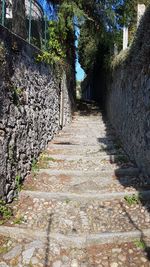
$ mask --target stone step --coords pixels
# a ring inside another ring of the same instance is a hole
[[[5,267],[19,267],[23,266],[42,267],[92,267],[90,266],[99,267],[104,266],[108,267],[131,266],[142,267],[140,266],[149,267],[149,260],[146,252],[148,249],[150,243],[148,237],[142,237],[142,241],[140,241],[141,233],[138,231],[114,234],[108,233],[101,235],[79,236],[76,238],[73,236],[65,236],[52,233],[39,231],[33,231],[16,228],[11,229],[8,227],[2,227],[0,230],[4,235],[0,235],[1,243],[0,266]],[[149,235],[149,230],[143,233]],[[142,243],[143,247],[139,247]]]
[[[47,200],[55,199],[58,200],[63,201],[67,200],[72,201],[70,200],[77,201],[90,201],[95,200],[100,201],[104,201],[116,199],[120,200],[127,196],[133,196],[133,194],[138,197],[139,193],[143,199],[148,200],[150,199],[150,190],[140,191],[135,190],[134,192],[130,191],[116,192],[109,192],[101,194],[96,192],[82,193],[83,194],[78,193],[60,192],[46,192],[30,190],[22,190],[20,194],[20,197],[25,196],[25,197],[29,196],[29,197],[42,199],[43,198]]]
[[[97,144],[92,144],[92,145],[87,143],[81,144],[78,142],[71,142],[68,140],[65,142],[62,141],[58,142],[50,143],[48,146],[48,148],[55,149],[61,148],[62,149],[76,149],[82,151],[84,148],[84,151],[86,151],[90,149],[93,149],[94,152],[95,148],[97,150],[106,149],[111,150],[109,149],[114,149],[114,147],[115,146],[111,145],[108,146],[104,144],[100,145],[99,143]]]
[[[63,160],[51,160],[53,159],[43,161],[39,159],[38,164],[38,168],[43,169],[56,170],[65,170],[63,171],[70,170],[79,170],[83,172],[84,174],[84,171],[93,171],[100,172],[107,171],[108,168],[111,172],[112,170],[112,175],[118,168],[117,163],[113,164],[111,163],[109,159],[105,159],[93,158],[95,159],[83,160],[69,160],[71,161]]]
[[[140,199],[134,195],[134,199],[132,200],[133,195],[129,193],[128,195],[122,192],[118,193],[97,195],[87,194],[82,195],[65,193],[51,193],[28,191],[22,191],[18,202],[14,203],[13,207],[13,213],[14,217],[7,224],[9,227],[14,225],[13,221],[20,216],[24,219],[19,224],[20,229],[21,228],[31,229],[39,231],[46,231],[50,223],[51,233],[58,233],[58,234],[79,236],[83,234],[89,235],[90,234],[104,233],[128,232],[138,230],[142,231],[149,228],[150,216],[148,207],[150,206],[150,192],[141,192]]]
[[[4,235],[3,236],[19,240],[23,239],[30,240],[37,240],[41,241],[46,239],[49,237],[52,243],[54,242],[54,241],[60,245],[64,245],[68,247],[84,248],[88,246],[96,245],[106,244],[110,243],[121,244],[125,242],[129,242],[137,240],[142,238],[145,240],[150,239],[150,228],[138,230],[121,232],[111,232],[92,234],[88,234],[74,235],[76,234],[68,235],[61,234],[50,232],[52,231],[46,232],[41,230],[37,231],[35,230],[18,227],[11,226],[1,226],[0,229],[0,236]]]
[[[102,121],[102,116],[100,113],[95,116],[76,116],[73,121],[72,128],[67,126],[48,146],[46,153],[47,159],[43,157],[39,161],[39,171],[33,171],[26,179],[24,188],[19,195],[19,199],[10,204],[14,215],[5,224],[0,226],[0,266],[5,267],[120,267],[146,267],[150,266],[147,253],[150,243],[150,194],[149,181],[143,181],[138,169],[132,164],[111,164],[117,159],[116,153],[123,153],[121,149],[117,152],[113,143],[115,139],[110,123]]]
[[[100,146],[93,148],[94,149],[85,146],[83,147],[82,145],[82,147],[74,145],[66,145],[68,146],[66,150],[65,147],[65,145],[59,145],[59,144],[55,146],[52,143],[52,146],[48,145],[50,146],[45,150],[45,153],[52,154],[73,155],[71,156],[76,155],[84,157],[89,156],[91,156],[90,155],[94,157],[95,156],[100,156],[105,155],[103,156],[110,155],[119,155],[124,152],[122,150],[118,150],[118,151],[114,148],[110,147],[112,148],[108,150],[107,151],[106,146],[98,147]]]
[[[69,155],[62,154],[58,154],[58,150],[57,152],[56,150],[57,154],[53,154],[53,149],[51,154],[51,149],[47,149],[41,156],[39,159],[38,164],[39,168],[49,168],[50,170],[55,169],[74,170],[74,169],[78,170],[82,170],[84,172],[85,170],[98,171],[108,170],[107,169],[112,170],[112,172],[115,172],[115,169],[118,173],[123,172],[127,172],[128,174],[130,169],[131,173],[136,172],[136,175],[138,175],[138,172],[136,167],[132,167],[134,166],[125,155],[105,155],[100,153],[95,155],[94,156],[89,154],[88,156],[86,153],[82,156],[78,154],[79,155],[71,155],[72,153]]]
[[[58,171],[62,173],[62,174],[65,173],[66,174],[70,172],[75,173],[81,173],[81,171],[83,175],[87,173],[94,173],[95,171],[95,175],[101,173],[102,177],[106,173],[110,176],[114,175],[118,177],[129,176],[138,176],[140,172],[138,168],[134,167],[131,166],[134,164],[123,164],[119,166],[119,164],[117,163],[113,163],[109,160],[105,159],[101,159],[101,160],[96,158],[96,159],[86,161],[82,160],[70,161],[62,160],[58,160],[54,161],[54,160],[45,161],[39,160],[38,163],[38,169],[45,170],[46,173],[50,173],[50,174]]]
[[[109,169],[105,170],[105,169],[99,171],[98,169],[93,171],[94,170],[83,170],[75,169],[77,170],[66,169],[68,170],[62,169],[50,169],[43,168],[45,169],[40,169],[34,174],[39,173],[43,173],[43,172],[50,175],[62,175],[60,174],[75,176],[85,176],[90,177],[88,176],[95,177],[110,177],[114,176],[119,177],[128,177],[126,176],[132,177],[140,175],[138,174],[140,173],[138,168],[130,167],[128,168],[121,168],[113,170]]]
[[[121,150],[118,151],[114,149],[106,151],[105,147],[100,149],[99,148],[92,151],[93,150],[86,149],[88,150],[74,149],[74,148],[66,150],[64,149],[59,148],[59,146],[57,146],[57,149],[54,149],[49,146],[44,152],[45,153],[51,155],[51,154],[64,156],[68,157],[67,156],[83,157],[94,157],[111,156],[111,155],[115,157],[116,156],[124,156],[124,152]]]
[[[67,143],[69,139],[70,144],[71,143],[78,144],[87,144],[88,146],[91,145],[91,146],[94,145],[106,145],[108,146],[113,145],[113,140],[108,138],[100,137],[100,136],[93,138],[95,137],[90,136],[80,137],[80,138],[75,135],[74,136],[66,137],[60,136],[56,136],[58,137],[54,139],[54,143],[56,144],[63,143],[61,142]]]
[[[96,153],[90,154],[90,153],[83,156],[75,154],[67,154],[69,155],[63,154],[57,154],[52,156],[52,160],[60,160],[73,161],[77,161],[81,160],[85,162],[89,160],[95,160],[95,158],[99,160],[107,160],[112,162],[110,163],[120,162],[118,161],[126,162],[130,160],[125,155],[121,154],[111,154],[109,155],[105,152],[98,152],[100,153]],[[45,153],[45,159],[47,155]],[[43,157],[43,162],[44,160],[44,155]],[[50,151],[49,154],[50,156]],[[50,159],[51,161],[51,158]]]
[[[122,192],[136,192],[136,190],[150,190],[150,182],[146,180],[143,181],[140,177],[128,177],[130,176],[124,177],[117,177],[114,175],[107,173],[91,173],[68,172],[70,173],[52,172],[52,174],[49,170],[41,171],[37,173],[32,173],[26,177],[23,188],[26,190],[40,191],[51,192],[64,192],[81,194],[86,193],[101,194],[105,193]]]

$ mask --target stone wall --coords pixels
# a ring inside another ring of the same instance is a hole
[[[127,153],[133,161],[135,161],[142,172],[146,174],[150,175],[150,7],[146,13],[140,25],[135,39],[131,47],[123,55],[122,53],[115,59],[114,68],[107,94],[107,99],[106,103],[107,113],[110,120],[120,138]]]
[[[63,126],[71,120],[71,105],[67,88],[67,83],[65,77],[61,81],[56,78],[54,69],[46,64],[36,62],[37,55],[40,51],[30,45],[20,38],[14,35],[4,28],[0,26],[0,197],[5,198],[9,203],[12,199],[17,185],[17,180],[23,180],[27,173],[30,169],[33,161],[46,146],[48,141],[52,139],[55,134],[60,128],[61,124]],[[63,119],[59,119],[61,115]]]

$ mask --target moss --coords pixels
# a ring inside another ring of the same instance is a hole
[[[0,67],[1,71],[5,69],[4,67],[5,65],[6,59],[5,61],[6,53],[5,48],[3,43],[1,41],[0,43]]]
[[[0,60],[5,58],[5,50],[4,43],[2,42],[0,42]]]
[[[9,159],[11,163],[14,163],[14,146],[9,144],[8,151]]]
[[[13,94],[12,97],[13,95],[13,101],[14,105],[19,106],[20,102],[20,99],[19,99],[22,94],[22,88],[17,88],[19,87],[12,86],[12,90]]]
[[[124,63],[125,63],[127,58],[128,58],[130,52],[130,48],[125,49],[127,50],[122,50],[113,60],[111,64],[111,67],[113,70],[119,67]]]

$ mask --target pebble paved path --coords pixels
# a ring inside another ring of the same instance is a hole
[[[19,195],[19,198],[12,203],[13,215],[11,219],[4,224],[0,226],[0,267],[121,267],[145,267],[150,266],[150,203],[149,199],[150,195],[150,184],[148,180],[141,176],[136,166],[130,162],[121,147],[120,143],[115,137],[113,130],[107,121],[104,122],[102,115],[95,106],[90,106],[90,111],[88,115],[83,112],[79,112],[75,114],[72,124],[59,133],[52,142],[50,142],[47,149],[40,155],[38,163],[26,179],[22,190]]]

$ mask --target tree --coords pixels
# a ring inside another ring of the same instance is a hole
[[[137,10],[138,4],[145,4],[147,8],[147,6],[150,4],[150,1],[148,0],[135,0],[129,1],[131,0],[125,0],[122,5],[119,6],[116,10],[116,14],[118,22],[119,25],[122,26],[124,25],[128,27],[129,29],[129,42],[131,42],[133,38],[137,28]]]

